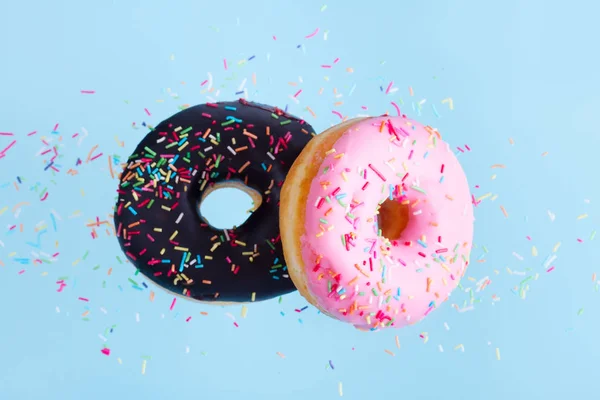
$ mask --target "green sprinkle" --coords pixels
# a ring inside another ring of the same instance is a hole
[[[280,122],[280,124],[281,126],[289,124],[293,121],[290,120],[288,120]]]
[[[423,194],[427,194],[423,189],[417,186],[413,185],[412,187],[411,185],[411,189],[412,189],[419,192]]]
[[[151,155],[152,155],[152,157],[156,156],[156,152],[153,151],[153,150],[146,146],[145,148],[144,146],[144,150]]]
[[[279,116],[275,115],[277,114],[272,113],[271,116],[275,119],[279,119]]]
[[[128,281],[134,285],[135,286],[139,286],[139,284],[137,282],[130,278],[128,278]]]
[[[270,240],[265,240],[268,245],[274,250],[276,250],[276,249],[272,243],[271,244]]]
[[[97,266],[93,267],[93,270],[98,270],[100,267],[100,265],[95,265]]]
[[[233,119],[228,120],[230,121],[223,122],[222,121],[221,126],[227,126],[235,123],[236,121]]]
[[[85,260],[86,260],[86,259],[89,254],[89,251],[90,250],[86,251],[82,259]]]
[[[154,203],[155,200],[153,199],[152,198],[146,207],[148,209],[150,209]]]
[[[376,288],[372,288],[372,293],[376,296],[378,296],[378,294],[376,290],[374,289]]]
[[[580,308],[577,314],[579,316],[583,314],[584,310],[582,307],[581,310]]]
[[[320,218],[319,221],[324,224],[328,224],[327,220],[326,220],[322,218]]]
[[[123,264],[123,263],[119,256],[116,256],[116,258],[119,263],[119,264]]]

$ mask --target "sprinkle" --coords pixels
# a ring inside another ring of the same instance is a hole
[[[496,348],[496,357],[499,362],[501,360],[500,353],[500,349],[498,348]]]
[[[315,31],[310,34],[304,37],[307,39],[311,38],[317,35],[319,31],[319,30],[318,26],[315,30]]]
[[[508,218],[508,214],[505,208],[503,208],[505,207],[501,205],[500,208],[505,217]]]
[[[339,382],[338,384],[338,388],[339,396],[342,397],[343,395],[343,389],[342,382]]]
[[[385,183],[386,179],[376,168],[371,165],[373,164],[368,164],[369,168],[383,181],[384,181]]]

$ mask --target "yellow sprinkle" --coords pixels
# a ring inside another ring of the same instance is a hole
[[[500,351],[499,348],[496,348],[496,354],[497,360],[500,360],[501,359],[500,355]]]
[[[182,251],[186,252],[189,251],[189,248],[182,247],[178,246],[175,246],[174,249],[178,251]]]
[[[142,367],[142,372],[143,376],[145,374],[147,361],[145,360],[143,360]]]
[[[117,358],[118,363],[121,364],[122,364],[122,360],[119,358]]]
[[[561,245],[561,242],[560,242],[556,243],[556,244],[553,249],[553,252],[556,253]]]
[[[243,305],[245,306],[242,306],[241,314],[242,318],[246,318],[247,312],[247,306]]]
[[[251,301],[254,302],[256,298],[256,292],[252,292],[251,297]]]
[[[538,252],[536,247],[534,245],[532,248],[532,256],[534,256],[534,257],[538,255]]]
[[[447,98],[443,100],[442,99],[442,103],[448,103],[450,111],[451,109],[452,111],[454,107],[453,106],[453,102],[452,98]]]
[[[240,242],[242,241],[235,240],[235,243],[241,246],[245,246],[248,245],[244,242]]]
[[[342,176],[342,178],[345,179],[343,180],[347,182],[348,180],[346,175],[344,171],[343,170],[341,174]]]
[[[10,208],[7,206],[6,206],[0,210],[0,216]]]
[[[483,195],[476,199],[477,203],[478,202],[491,196],[492,195],[491,191],[490,193],[487,193]]]
[[[324,154],[329,155],[336,152],[337,151],[333,148],[327,151],[326,152],[326,153]]]
[[[588,217],[588,214],[582,214],[578,216],[577,219],[578,220],[584,219]]]
[[[169,239],[171,241],[177,236],[178,232],[179,231],[175,230]]]

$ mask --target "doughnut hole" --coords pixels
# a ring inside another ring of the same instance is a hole
[[[198,204],[198,212],[200,217],[213,228],[221,230],[226,229],[234,229],[243,225],[253,212],[259,208],[262,202],[262,197],[259,192],[239,182],[222,182],[214,185],[204,192]]]
[[[384,237],[390,240],[398,240],[409,223],[410,215],[409,204],[402,204],[398,201],[386,199],[380,206],[378,217],[378,225]]]

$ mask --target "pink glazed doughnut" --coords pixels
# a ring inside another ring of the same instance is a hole
[[[464,172],[455,156],[437,131],[405,117],[382,116],[349,120],[314,137],[303,150],[288,174],[281,193],[280,224],[284,253],[291,278],[302,295],[325,314],[365,330],[377,330],[387,327],[401,327],[418,322],[442,304],[457,286],[467,267],[472,243],[474,218],[469,186]]]

